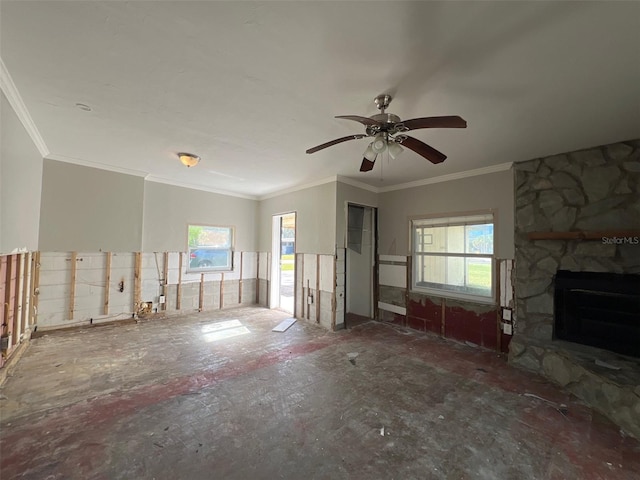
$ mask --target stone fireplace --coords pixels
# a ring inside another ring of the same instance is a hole
[[[582,325],[555,325],[556,308],[566,308],[553,300],[575,302],[575,296],[560,294],[556,288],[577,272],[589,279],[600,274],[623,278],[637,277],[640,271],[640,139],[518,163],[514,164],[515,208],[515,289],[514,336],[510,345],[509,360],[512,364],[544,375],[567,388],[623,426],[625,430],[640,438],[640,359],[633,358],[633,351],[608,348],[604,345],[584,347],[575,342],[580,333],[587,337],[598,336],[588,328],[605,328],[588,323],[593,316],[584,319]],[[626,322],[638,321],[637,300],[625,297],[630,312]],[[588,298],[583,292],[577,302],[603,302],[603,298]],[[614,372],[616,380],[604,387],[602,377]],[[637,324],[628,331],[628,335],[638,335]],[[625,292],[600,292],[617,295]]]

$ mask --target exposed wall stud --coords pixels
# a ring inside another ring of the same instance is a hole
[[[316,296],[315,300],[316,304],[316,323],[320,323],[320,267],[321,263],[319,253],[316,256]]]
[[[310,312],[311,308],[310,304],[307,303],[307,319],[310,319]],[[311,280],[307,279],[307,296],[311,295],[310,294],[310,281]],[[308,302],[308,298],[305,298],[304,301],[307,302]]]
[[[243,276],[243,252],[240,252],[240,259],[239,272],[238,299],[238,303],[242,305],[242,298]]]
[[[496,312],[496,348],[497,352],[501,352],[502,328],[502,317],[501,312],[502,310],[500,302],[501,285],[500,278],[500,260],[496,258],[494,268],[494,278],[496,278],[495,292],[497,309]],[[506,270],[506,264],[505,267]]]
[[[256,255],[257,259],[256,264],[256,304],[260,304],[260,278],[259,274],[260,264],[260,252],[257,252]]]
[[[77,252],[71,252],[71,276],[70,285],[69,306],[69,310],[68,319],[71,320],[74,318],[75,300],[75,287],[76,281],[77,259]]]
[[[182,281],[183,259],[183,252],[179,252],[179,262],[178,279],[177,292],[176,305],[176,309],[179,310],[181,309],[182,285]]]
[[[141,296],[141,281],[142,259],[142,252],[135,252],[134,277],[134,307],[133,311],[136,312],[140,309]]]
[[[162,293],[165,299],[164,303],[161,306],[161,310],[166,311],[167,307],[168,285],[168,267],[169,253],[164,251],[163,256],[163,284]]]
[[[41,254],[38,250],[35,255],[34,270],[35,275],[34,275],[32,292],[33,298],[31,303],[32,317],[31,324],[33,325],[37,324],[38,308],[39,294],[40,268],[40,264]]]
[[[405,317],[404,326],[408,325],[410,306],[410,290],[411,280],[412,260],[412,256],[406,256],[406,279],[405,302]]]
[[[331,300],[331,330],[335,332],[336,326],[336,294],[337,276],[336,278],[337,266],[336,268],[337,258],[334,254],[333,259],[332,285],[333,284]]]
[[[301,294],[302,292],[301,299],[301,317],[299,317],[305,319],[305,311],[306,299],[304,283],[304,254],[300,254],[301,262],[300,260],[300,264]]]
[[[105,278],[104,303],[103,315],[108,315],[109,313],[110,285],[111,279],[111,272],[112,252],[106,252]]]
[[[30,254],[28,253],[21,254],[20,269],[20,292],[19,327],[17,332],[18,342],[22,333],[26,331],[27,327],[28,305],[28,298],[27,294],[28,290],[28,275],[29,263],[28,259]]]
[[[201,273],[200,281],[199,294],[199,312],[203,311],[204,299],[204,278],[205,274]]]
[[[30,328],[33,323],[34,315],[34,308],[33,304],[35,300],[34,293],[34,287],[36,266],[36,262],[37,252],[32,252],[30,261],[31,265],[30,267],[29,288],[29,298],[28,321],[28,328]]]
[[[224,295],[224,274],[222,271],[221,276],[220,282],[219,301],[219,308],[222,309],[224,305],[224,299],[223,301]]]

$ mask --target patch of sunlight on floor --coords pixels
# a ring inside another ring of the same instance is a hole
[[[207,342],[211,342],[234,337],[250,333],[250,331],[247,327],[243,326],[239,320],[231,320],[227,321],[219,322],[202,326],[201,330],[203,334],[203,339]]]

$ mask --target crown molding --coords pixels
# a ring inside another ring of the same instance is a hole
[[[35,145],[42,157],[45,158],[50,152],[43,139],[26,107],[18,90],[2,58],[0,58],[0,88],[5,95],[20,121]]]
[[[260,196],[257,199],[261,201],[264,200],[277,197],[283,195],[310,188],[321,185],[338,181],[338,176],[332,176],[320,180],[305,184],[298,185],[271,193]]]
[[[445,182],[471,177],[483,175],[508,170],[512,167],[513,162],[509,162],[491,166],[450,174],[440,176],[401,184],[379,188],[377,193],[383,193],[397,190],[401,190],[416,187]]]
[[[380,188],[355,180],[348,177],[344,177],[339,175],[337,177],[337,181],[341,183],[347,184],[355,187],[375,193],[380,193]]]
[[[43,158],[50,160],[58,161],[88,167],[124,174],[143,177],[147,177],[148,172],[121,167],[89,161],[73,157],[56,154],[48,154]]]
[[[488,174],[508,170],[512,167],[513,162],[508,162],[500,164],[436,177],[385,187],[377,187],[346,177],[338,175],[326,178],[313,182],[296,186],[264,195],[256,197],[260,201],[272,198],[332,182],[338,182],[346,184],[372,192],[376,194],[422,186]]]
[[[191,184],[186,182],[181,182],[159,176],[149,174],[145,176],[145,181],[164,184],[184,188],[203,191],[211,193],[240,198],[251,200],[259,200],[258,196],[254,196],[212,188],[205,186],[195,184]]]

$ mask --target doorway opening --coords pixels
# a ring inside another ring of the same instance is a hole
[[[295,296],[295,251],[296,215],[295,212],[273,216],[271,268],[272,273],[271,278],[270,307],[280,309],[292,314],[294,314]]]
[[[375,262],[377,250],[377,209],[373,207],[349,203],[347,207],[347,239],[346,262],[346,295],[345,328],[350,328],[374,318],[375,312],[374,302],[375,298]]]

